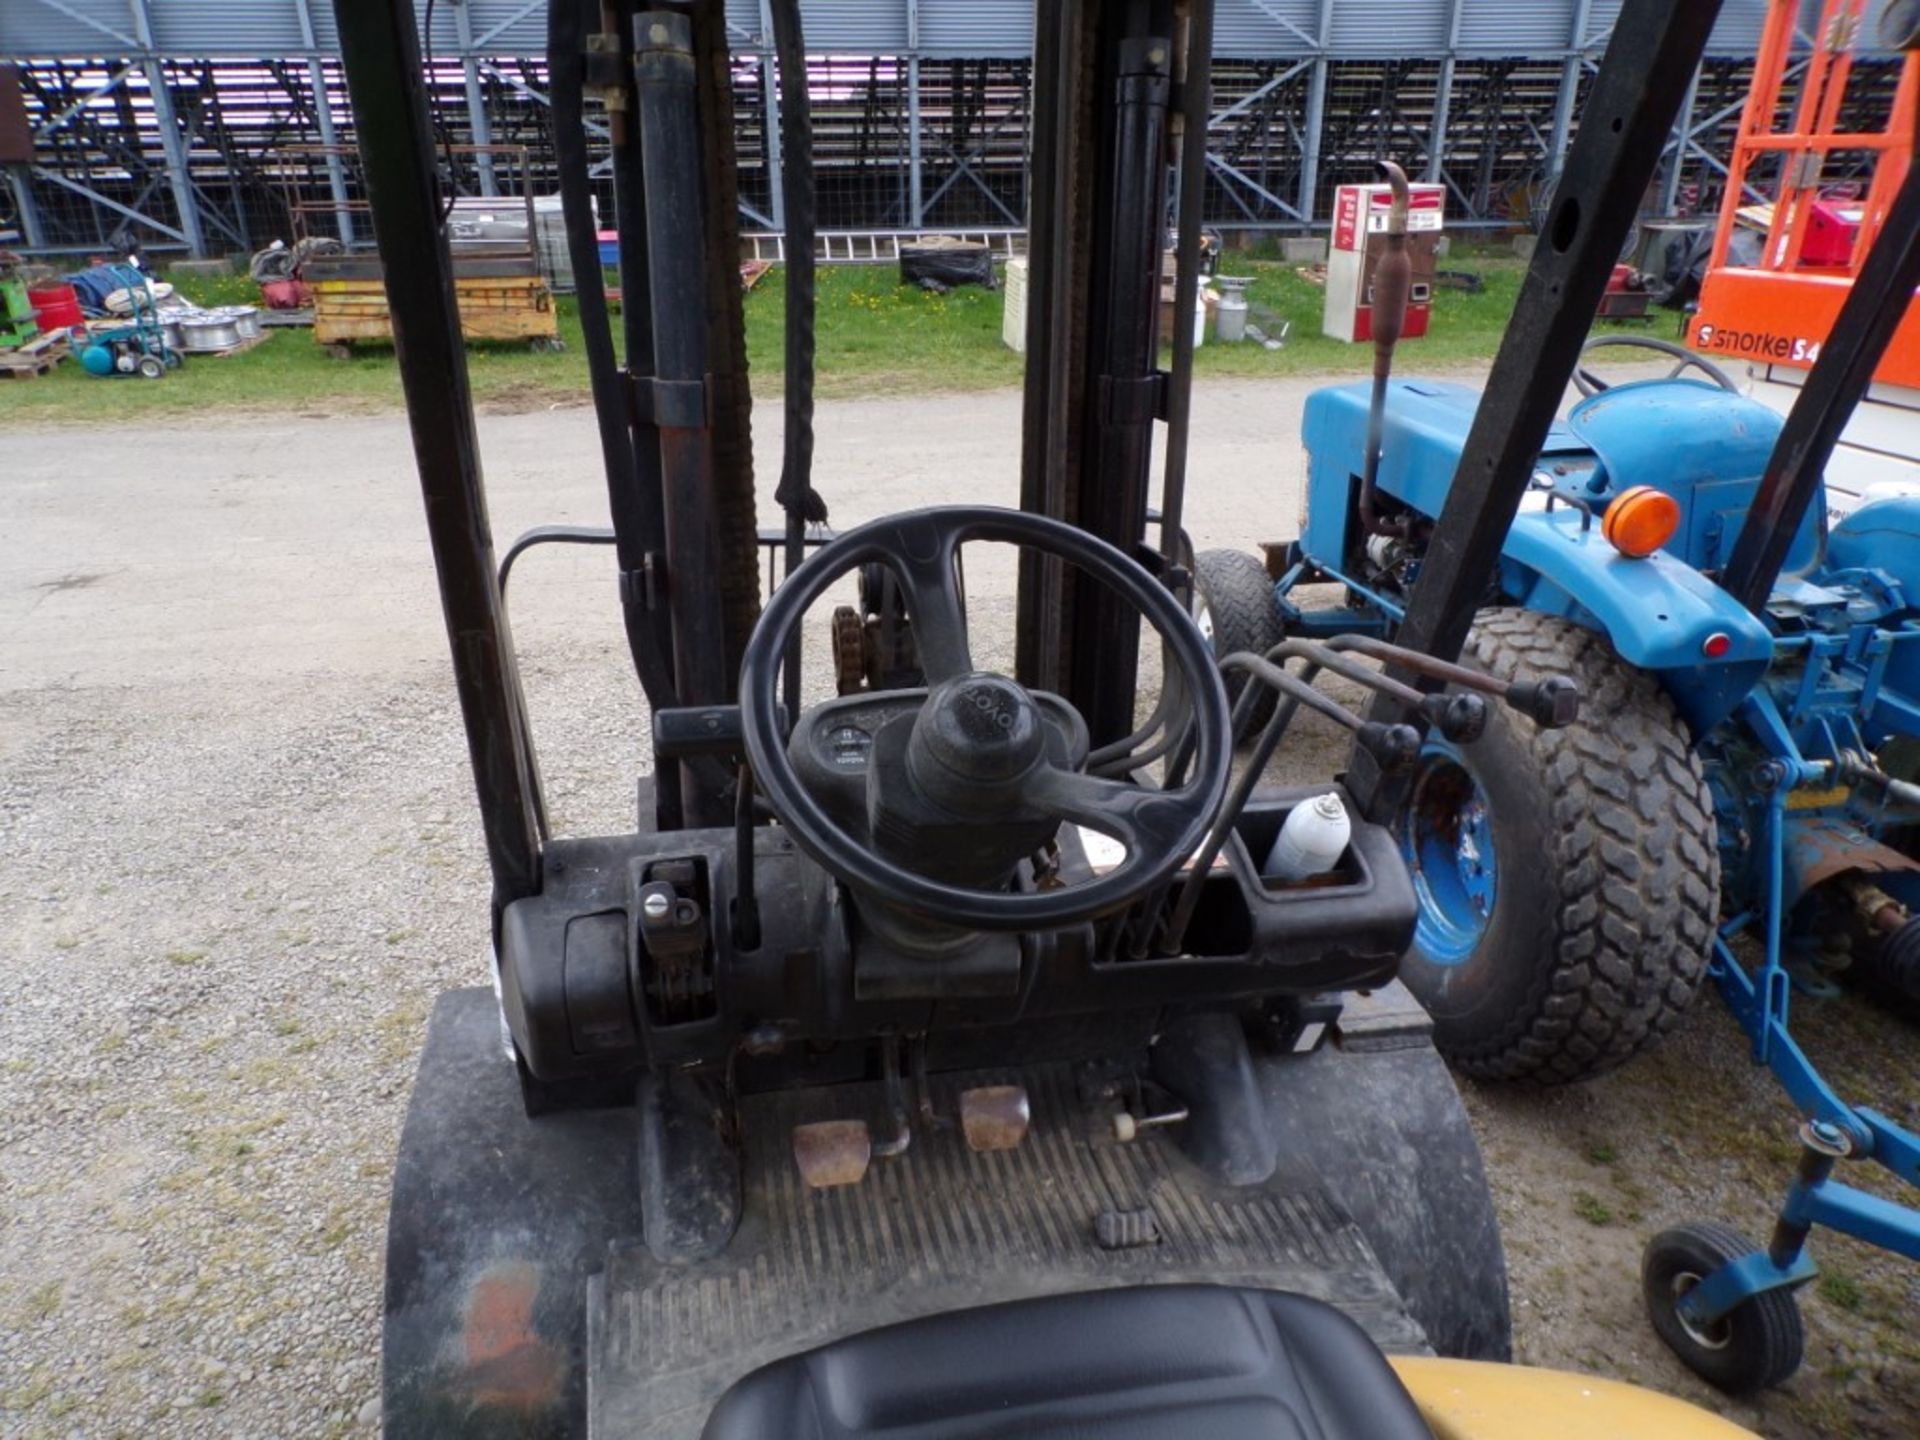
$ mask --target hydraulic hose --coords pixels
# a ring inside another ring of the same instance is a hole
[[[778,67],[785,218],[785,356],[783,465],[776,499],[785,511],[784,573],[790,576],[802,561],[806,526],[827,521],[828,507],[811,485],[817,305],[814,246],[818,220],[808,75],[799,0],[772,0],[770,11]],[[800,639],[796,631],[784,665],[784,699],[790,716],[800,714]]]

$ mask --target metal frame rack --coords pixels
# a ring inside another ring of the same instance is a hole
[[[1556,179],[1619,6],[1616,0],[1222,0],[1202,213],[1219,227],[1304,231],[1324,223],[1334,186],[1367,176],[1377,155],[1419,153],[1425,178],[1447,184],[1453,225],[1530,223]],[[328,0],[262,0],[258,5],[209,7],[186,0],[17,0],[0,11],[0,91],[17,84],[31,135],[31,159],[8,164],[0,198],[25,249],[97,251],[124,225],[152,248],[205,253],[247,249],[285,235],[283,148],[354,142]],[[1031,95],[1032,0],[813,0],[808,9],[821,228],[848,233],[1024,227]],[[551,174],[543,0],[436,0],[425,45],[431,109],[452,142],[530,145],[537,176]],[[1716,200],[1763,22],[1763,0],[1729,3],[1667,148],[1654,209],[1702,211]],[[771,33],[764,0],[729,0],[744,228],[775,236],[785,230]],[[359,198],[342,167],[327,163],[293,179],[342,205]],[[457,183],[470,194],[497,193],[488,164],[478,159],[458,168]],[[1784,80],[1793,85],[1812,43],[1802,34]],[[1867,58],[1856,70],[1897,72],[1893,61]],[[602,149],[596,182],[612,191]]]

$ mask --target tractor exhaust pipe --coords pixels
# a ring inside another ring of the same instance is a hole
[[[1377,511],[1377,477],[1383,444],[1385,404],[1395,349],[1403,332],[1411,287],[1412,267],[1406,239],[1411,195],[1404,170],[1394,162],[1382,160],[1376,166],[1393,191],[1386,233],[1386,247],[1375,270],[1369,299],[1374,350],[1373,382],[1367,429],[1365,459],[1357,511],[1366,534],[1405,538],[1410,523],[1407,515],[1384,519]]]

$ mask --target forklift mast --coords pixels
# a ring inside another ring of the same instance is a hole
[[[1098,6],[1042,0],[1035,14],[1034,109],[1029,231],[1030,285],[1021,495],[1022,509],[1069,521],[1132,554],[1143,544],[1148,526],[1154,424],[1169,424],[1160,524],[1162,559],[1177,567],[1198,278],[1200,214],[1212,31],[1212,0],[1132,0]],[[1139,618],[1117,598],[1040,556],[1022,556],[1017,665],[1021,682],[1060,693],[1085,715],[1095,746],[1112,742],[1134,729]],[[1171,371],[1157,367],[1168,186],[1176,171],[1175,142],[1181,142]]]

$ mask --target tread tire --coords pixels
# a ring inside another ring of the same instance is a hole
[[[1262,655],[1286,637],[1274,601],[1274,584],[1259,558],[1243,551],[1219,549],[1200,552],[1195,561],[1194,612],[1197,620],[1204,609],[1210,615],[1212,643],[1216,660],[1243,650]],[[1262,729],[1274,712],[1275,699],[1269,691],[1258,699],[1246,719],[1234,727],[1233,740],[1237,745]],[[1222,674],[1229,705],[1235,704],[1249,681],[1243,673]]]
[[[1800,1367],[1804,1352],[1804,1328],[1793,1290],[1782,1288],[1760,1292],[1735,1308],[1720,1322],[1722,1339],[1717,1345],[1702,1344],[1676,1315],[1676,1277],[1690,1273],[1702,1279],[1730,1262],[1755,1251],[1738,1232],[1717,1224],[1695,1222],[1661,1232],[1650,1241],[1643,1255],[1642,1276],[1643,1300],[1655,1332],[1689,1368],[1716,1387],[1732,1395],[1746,1395],[1781,1383]]]
[[[1583,692],[1582,719],[1565,729],[1543,730],[1504,706],[1492,710],[1485,736],[1465,751],[1490,806],[1495,856],[1541,857],[1548,863],[1502,866],[1493,915],[1476,951],[1462,965],[1439,966],[1410,951],[1400,976],[1434,1015],[1436,1045],[1457,1069],[1473,1078],[1547,1085],[1580,1081],[1611,1071],[1677,1027],[1702,984],[1711,952],[1719,896],[1719,859],[1711,798],[1686,725],[1655,678],[1623,661],[1603,635],[1562,619],[1509,607],[1480,612],[1463,660],[1509,680],[1555,673],[1572,675]]]

